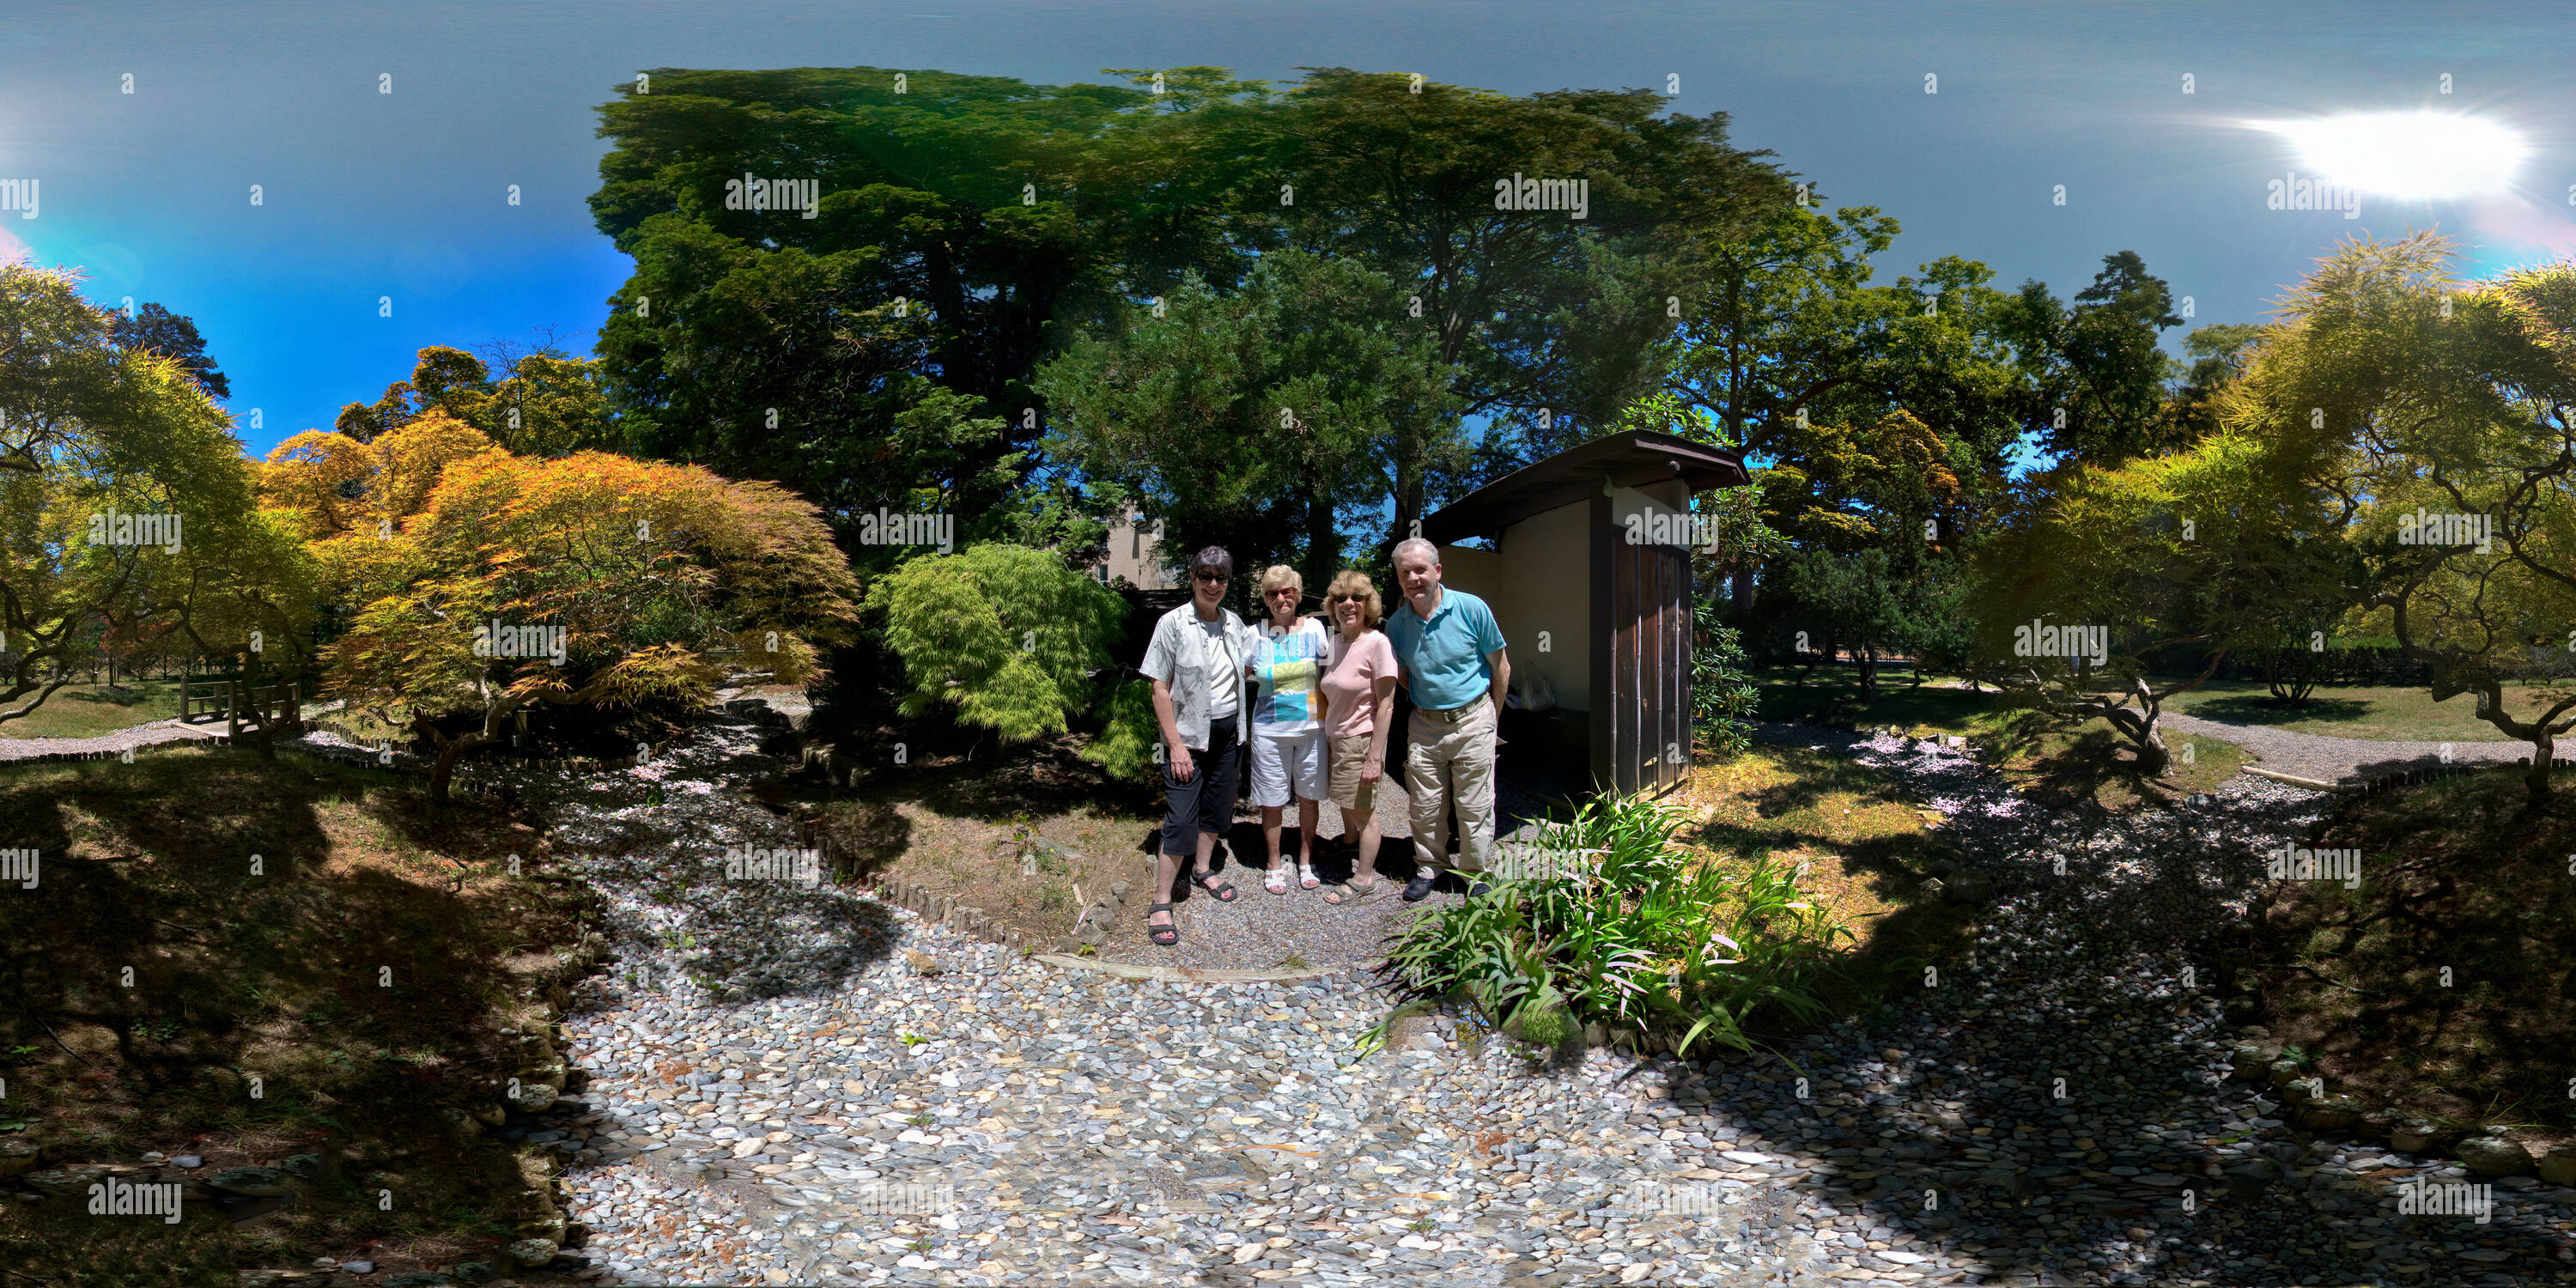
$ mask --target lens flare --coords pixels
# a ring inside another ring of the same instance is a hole
[[[2300,163],[2328,182],[2380,196],[2409,199],[2445,199],[2503,192],[2531,149],[2517,132],[2496,122],[2456,113],[2406,111],[2347,114],[2310,120],[2257,122],[2258,127],[2286,138],[2298,151]]]

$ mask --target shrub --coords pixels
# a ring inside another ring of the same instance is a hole
[[[1151,681],[1134,677],[1118,687],[1107,701],[1103,729],[1081,753],[1083,759],[1093,762],[1118,779],[1135,781],[1159,781],[1160,767],[1153,754],[1161,736],[1152,702]]]
[[[1751,744],[1751,720],[1760,700],[1746,673],[1747,660],[1739,629],[1714,623],[1714,601],[1705,601],[1694,611],[1699,620],[1693,655],[1693,720],[1699,744],[1724,758],[1739,754]]]
[[[909,687],[900,710],[915,718],[941,705],[954,706],[961,723],[993,729],[1006,741],[1024,741],[1068,731],[1068,715],[1089,705],[1092,672],[1108,663],[1107,649],[1126,610],[1123,600],[1048,552],[993,542],[957,554],[918,557],[875,583],[866,603],[886,612],[888,642],[903,661]]]
[[[1575,1030],[1572,1016],[1562,1005],[1541,1008],[1532,1006],[1520,1019],[1518,1037],[1542,1047],[1551,1048],[1562,1047],[1573,1035]]]
[[[1672,841],[1684,815],[1667,803],[1639,796],[1588,801],[1572,818],[1551,825],[1533,849],[1592,852],[1596,862],[1574,873],[1497,879],[1486,896],[1410,923],[1389,956],[1406,994],[1416,997],[1466,996],[1489,1017],[1531,1041],[1562,1040],[1571,1025],[1597,1023],[1672,1035],[1683,1053],[1703,1037],[1744,1051],[1753,1048],[1747,1022],[1766,1007],[1803,1021],[1822,1011],[1814,985],[1840,965],[1836,947],[1854,936],[1826,911],[1800,898],[1789,876],[1758,855],[1750,872],[1738,878],[1692,856]],[[1389,1027],[1383,1023],[1360,1039],[1363,1054],[1385,1043]]]

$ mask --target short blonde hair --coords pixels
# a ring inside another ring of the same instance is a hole
[[[1331,613],[1331,606],[1336,595],[1353,594],[1360,596],[1364,607],[1364,626],[1373,629],[1383,623],[1384,613],[1382,597],[1370,578],[1358,569],[1344,569],[1335,575],[1326,592],[1327,620],[1338,626]]]
[[[1263,573],[1260,580],[1260,593],[1265,599],[1269,592],[1283,585],[1291,586],[1297,589],[1303,598],[1302,576],[1293,568],[1286,565],[1273,565]]]

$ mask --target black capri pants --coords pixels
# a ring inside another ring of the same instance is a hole
[[[1162,770],[1167,797],[1167,818],[1162,830],[1162,849],[1165,854],[1196,857],[1198,832],[1222,835],[1230,828],[1239,784],[1240,745],[1235,720],[1229,717],[1210,722],[1207,750],[1190,750],[1195,772],[1188,783],[1176,779],[1168,756]]]

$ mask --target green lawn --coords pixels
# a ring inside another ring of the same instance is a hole
[[[2087,798],[2112,811],[2164,806],[2183,795],[2211,790],[2236,774],[2248,757],[2240,747],[2215,739],[2189,737],[2167,728],[2164,737],[2176,761],[2167,774],[2152,778],[2137,772],[2131,746],[2103,720],[2072,722],[2048,718],[2036,712],[1998,707],[1996,690],[1970,691],[1945,678],[1914,688],[1908,671],[1882,671],[1877,700],[1864,703],[1852,667],[1819,667],[1812,681],[1799,685],[1800,668],[1765,668],[1753,673],[1760,694],[1759,719],[1788,722],[1806,719],[1833,727],[1864,728],[1892,725],[1912,735],[1954,734],[1965,736],[2020,789],[2055,806]]]
[[[2390,741],[2504,741],[2504,736],[2476,715],[2474,695],[2459,695],[2437,704],[2423,688],[2375,687],[2317,688],[2303,705],[2275,704],[2263,683],[2250,681],[2214,681],[2169,700],[2166,707],[2207,719],[2273,727],[2307,734]],[[2537,697],[2547,689],[2509,685],[2505,690],[2508,712],[2524,716],[2542,710]]]
[[[2260,681],[2213,681],[2167,700],[2165,710],[2233,724],[2258,725],[2317,735],[2388,741],[2497,742],[2506,738],[2476,715],[2474,695],[2459,695],[2437,704],[2422,687],[2318,687],[2302,705],[2277,704]],[[1757,715],[1764,720],[1794,722],[1804,719],[1845,727],[1894,724],[1913,732],[1976,733],[1994,706],[1995,692],[1970,693],[1945,676],[1918,688],[1909,686],[1910,672],[1882,669],[1878,701],[1861,703],[1854,669],[1845,664],[1816,668],[1812,682],[1799,686],[1800,667],[1760,668],[1751,674],[1762,695]],[[2509,711],[2519,715],[2537,714],[2550,688],[2510,685],[2505,691]]]
[[[2044,805],[2056,808],[2087,799],[2112,812],[2171,805],[2179,797],[2213,790],[2235,776],[2250,758],[2243,748],[2221,740],[2184,734],[2168,726],[2160,726],[2172,762],[2163,775],[2149,777],[2137,771],[2134,745],[2103,720],[2069,721],[2031,710],[1997,711],[1978,720],[1973,739],[1986,763],[1993,764],[2014,787]]]
[[[1961,688],[1910,686],[1911,672],[1881,668],[1878,700],[1864,704],[1853,667],[1818,666],[1811,681],[1800,686],[1801,667],[1756,668],[1749,674],[1760,694],[1757,719],[1791,724],[1805,720],[1836,726],[1898,725],[1913,733],[1970,734],[1973,720],[1993,708],[1995,692],[1973,693]]]
[[[75,738],[96,736],[154,721],[172,718],[179,714],[180,680],[144,680],[125,681],[114,687],[74,684],[55,691],[38,710],[23,718],[0,724],[0,738]],[[30,698],[21,696],[9,709],[20,707]]]

